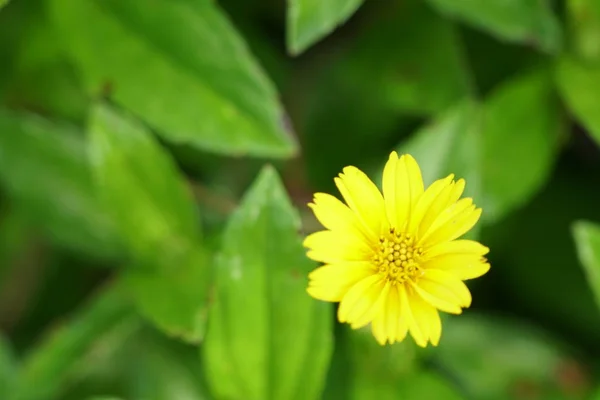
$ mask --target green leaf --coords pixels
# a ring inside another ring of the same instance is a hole
[[[568,8],[568,25],[571,36],[571,44],[576,54],[586,61],[593,62],[600,62],[600,3],[595,0],[572,0],[566,3]]]
[[[415,133],[412,137],[397,148],[399,154],[407,153],[412,155],[420,165],[424,182],[428,185],[452,173],[458,178],[464,178],[467,183],[467,193],[471,196],[476,198],[480,192],[480,175],[481,165],[480,161],[481,145],[481,111],[479,106],[472,101],[468,100],[459,103],[441,114],[430,123]]]
[[[600,307],[600,225],[582,221],[578,221],[573,225],[572,230],[577,248],[578,256],[580,261],[583,266],[587,281],[594,295],[598,307]]]
[[[379,104],[396,112],[396,116],[402,111],[426,115],[444,110],[458,100],[470,95],[471,90],[468,72],[465,68],[460,42],[455,26],[437,15],[420,3],[408,3],[393,6],[388,12],[374,27],[369,27],[342,61],[342,71],[336,71],[340,79],[355,90],[354,96],[361,98],[372,97]]]
[[[594,400],[600,400],[600,386],[598,386],[595,390],[593,396],[589,399]]]
[[[98,341],[105,335],[121,326],[132,322],[133,310],[118,287],[110,287],[93,299],[91,303],[78,312],[68,323],[53,331],[50,336],[34,348],[30,352],[23,361],[15,387],[10,400],[44,400],[57,397],[62,391],[70,376],[76,368],[77,364],[94,345]]]
[[[7,399],[12,392],[17,372],[17,363],[10,344],[4,336],[0,335],[0,398]]]
[[[439,374],[427,371],[419,371],[407,377],[399,384],[400,388],[400,396],[391,398],[390,400],[398,398],[411,399],[433,399],[456,400],[460,400],[464,398],[453,385]]]
[[[86,400],[122,400],[121,398],[108,396],[97,396],[89,398]]]
[[[331,32],[339,25],[344,23],[360,6],[364,0],[334,0],[330,1],[306,0],[289,0],[287,11],[287,46],[289,51],[293,54],[297,55],[322,38]]]
[[[167,337],[146,324],[138,323],[116,332],[112,335],[103,339],[99,345],[102,349],[91,354],[78,364],[77,375],[60,399],[65,400],[80,400],[94,395],[117,396],[125,400],[202,400],[208,398],[196,347]]]
[[[590,189],[589,182],[593,182],[598,176],[598,170],[577,159],[577,163],[559,166],[552,178],[539,194],[525,207],[486,231],[486,242],[492,253],[491,290],[494,281],[501,280],[510,288],[511,309],[518,313],[522,311],[535,316],[547,326],[564,327],[577,336],[576,343],[594,343],[600,335],[600,318],[593,294],[579,265],[571,231],[573,222],[584,217],[594,221],[600,221],[600,192]],[[568,293],[568,301],[562,296],[557,295],[557,288],[563,293]],[[488,298],[492,300],[495,296],[492,290]]]
[[[222,240],[222,248],[216,259],[217,283],[215,302],[209,313],[209,327],[203,350],[203,358],[208,381],[216,398],[241,399],[316,399],[320,397],[332,350],[332,322],[330,305],[316,301],[306,294],[307,274],[316,266],[306,258],[298,236],[299,220],[274,170],[268,166],[262,172],[230,219]]]
[[[201,248],[190,248],[177,258],[172,259],[173,265],[160,265],[151,272],[140,265],[134,265],[123,272],[124,283],[129,290],[140,312],[168,335],[175,336],[190,342],[197,343],[204,337],[205,329],[206,313],[210,272],[210,264],[207,256]]]
[[[552,11],[547,1],[497,0],[480,1],[476,0],[427,0],[431,5],[447,16],[458,19],[490,33],[503,40],[528,44],[532,44],[544,52],[556,53],[560,50],[562,38],[559,21]]]
[[[28,250],[28,245],[30,244],[31,230],[31,224],[24,218],[23,213],[12,209],[0,211],[0,287],[1,289],[5,277],[10,273],[12,267],[16,266],[15,260]]]
[[[375,379],[371,381],[366,381],[359,378],[353,382],[354,390],[350,398],[353,400],[369,400],[373,399],[384,400],[409,399],[437,399],[458,400],[463,399],[452,385],[436,374],[423,370],[421,370],[409,375],[405,376],[401,379],[391,380]]]
[[[77,361],[75,368],[68,373],[68,383],[61,392],[60,400],[79,400],[93,396],[118,396],[124,400],[135,400],[125,389],[138,388],[140,383],[137,378],[144,360],[144,355],[152,351],[149,346],[142,351],[143,346],[149,344],[141,337],[141,333],[151,329],[157,336],[162,334],[146,324],[133,313],[129,321],[118,326],[97,339],[90,350],[86,352],[82,358]]]
[[[453,316],[444,324],[444,333],[439,346],[433,354],[435,364],[454,378],[457,384],[464,388],[470,398],[486,400],[500,400],[508,398],[521,398],[518,393],[529,388],[540,398],[586,398],[581,396],[571,397],[573,393],[583,388],[571,387],[558,377],[567,367],[576,373],[583,373],[581,365],[557,343],[542,332],[519,321],[480,315],[470,313],[459,316]]]
[[[4,90],[3,101],[12,108],[23,108],[33,110],[43,115],[50,115],[56,118],[64,118],[79,124],[83,123],[90,100],[86,95],[78,81],[77,77],[62,48],[55,28],[50,23],[45,7],[32,7],[27,4],[26,9],[26,21],[16,22],[27,27],[20,36],[19,46],[20,50],[13,58],[7,86]]]
[[[116,221],[125,240],[138,260],[148,261],[167,258],[187,250],[190,245],[198,240],[199,232],[199,221],[191,193],[185,185],[174,161],[166,151],[144,127],[131,118],[118,113],[105,104],[99,104],[93,109],[89,124],[90,138],[89,148],[94,173],[100,197]]]
[[[99,104],[93,111],[90,123],[90,150],[100,195],[118,223],[122,234],[128,243],[134,259],[134,265],[124,272],[124,279],[142,313],[167,333],[192,341],[199,341],[204,331],[205,306],[209,272],[209,267],[204,252],[199,246],[199,220],[192,197],[170,156],[144,127],[131,118],[117,113],[106,105]],[[166,296],[155,296],[162,292]]]
[[[473,198],[476,204],[482,200],[482,167],[481,163],[482,143],[481,133],[482,125],[481,107],[470,99],[459,103],[440,115],[418,131],[408,140],[400,145],[397,149],[399,154],[407,153],[415,157],[420,166],[425,184],[429,185],[438,179],[454,174],[456,179],[463,178],[466,182],[465,195]],[[473,239],[478,235],[479,229],[477,225],[468,236]],[[380,181],[383,168],[382,163],[379,173],[378,181]]]
[[[95,197],[84,143],[80,134],[69,127],[53,123],[33,115],[0,110],[0,179],[19,206],[34,225],[43,227],[46,234],[57,242],[98,257],[110,257],[121,253],[120,242],[114,224]]]
[[[358,33],[355,43],[346,50],[332,56],[330,65],[316,82],[300,82],[298,90],[310,84],[316,85],[317,89],[308,94],[306,117],[299,125],[304,135],[303,144],[303,153],[306,158],[308,171],[313,184],[318,190],[327,191],[333,184],[332,177],[344,166],[361,162],[357,167],[364,167],[370,163],[379,163],[383,149],[388,149],[390,141],[415,129],[415,117],[430,116],[444,111],[461,100],[470,96],[471,90],[468,72],[464,67],[464,59],[455,27],[421,3],[405,2],[380,2],[386,7],[377,23]]]
[[[208,399],[202,377],[201,363],[198,358],[196,349],[192,346],[171,340],[155,332],[144,330],[141,335],[132,338],[128,346],[132,359],[129,365],[130,370],[125,372],[124,383],[129,386],[125,398],[132,399],[157,400],[168,400],[172,399],[201,400]]]
[[[9,0],[0,0],[0,8],[5,7],[3,6],[7,5]]]
[[[409,339],[390,346],[380,346],[372,336],[371,329],[367,327],[356,331],[348,331],[350,353],[352,373],[345,384],[350,386],[350,400],[362,400],[379,399],[383,400],[404,399],[447,399],[452,400],[461,398],[455,391],[448,382],[431,372],[423,369],[420,360],[420,353],[416,345]]]
[[[563,56],[558,63],[556,76],[559,89],[568,109],[573,115],[587,130],[597,143],[600,143],[600,116],[597,111],[597,107],[600,101],[600,66],[591,65],[578,61],[571,57]]]
[[[212,0],[189,1],[185,0],[134,0],[125,2],[118,0],[55,0],[50,2],[53,18],[90,95],[107,94],[116,102],[146,121],[166,139],[173,142],[187,144],[223,154],[286,157],[295,152],[295,144],[283,127],[283,111],[277,100],[277,93],[248,50],[242,40]]]
[[[545,69],[540,69],[510,80],[493,92],[483,105],[484,109],[482,164],[483,199],[482,204],[487,221],[494,221],[506,214],[522,206],[540,189],[550,176],[556,159],[564,126],[558,101],[553,90],[552,79]]]
[[[465,179],[467,183],[466,195],[471,196],[484,210],[483,216],[488,222],[495,221],[521,206],[539,190],[549,177],[556,157],[563,124],[559,113],[558,102],[552,90],[551,79],[544,69],[517,77],[497,89],[484,103],[479,105],[471,101],[463,101],[441,114],[407,141],[398,146],[399,153],[408,153],[414,156],[421,167],[425,183],[429,184],[452,173]]]
[[[418,369],[417,356],[417,349],[413,342],[408,340],[389,346],[382,346],[377,343],[372,334],[370,327],[351,332],[347,327],[346,329],[349,341],[349,347],[347,351],[350,355],[351,365],[351,375],[348,379],[350,398],[354,400],[381,399],[390,399],[398,398],[400,387],[399,381]]]

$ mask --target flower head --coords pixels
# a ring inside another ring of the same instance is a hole
[[[313,233],[306,238],[304,244],[308,249],[308,257],[325,264],[309,274],[308,294],[317,299],[340,303],[338,310],[338,321],[349,323],[355,329],[371,324],[372,333],[380,344],[401,342],[409,332],[419,346],[438,345],[441,334],[441,322],[438,310],[458,315],[471,304],[471,294],[463,281],[481,276],[491,268],[484,256],[490,250],[476,241],[468,240],[457,240],[475,225],[481,214],[481,209],[475,207],[471,198],[460,198],[466,185],[463,179],[455,181],[453,175],[436,181],[425,190],[419,166],[410,154],[400,157],[393,151],[384,169],[381,193],[374,183],[360,170],[351,166],[344,169],[335,182],[346,204],[329,194],[317,193],[309,205],[326,230]]]

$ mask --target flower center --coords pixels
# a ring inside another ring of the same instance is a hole
[[[419,263],[422,253],[422,248],[415,246],[415,238],[409,234],[396,231],[391,227],[389,234],[380,236],[378,249],[373,257],[373,261],[379,273],[386,279],[393,284],[398,284],[403,283],[408,280],[414,280],[422,275],[422,271],[419,267]]]

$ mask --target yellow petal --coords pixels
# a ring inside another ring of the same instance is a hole
[[[449,272],[435,269],[426,269],[423,275],[419,279],[418,284],[420,288],[428,292],[433,296],[446,302],[456,304],[462,307],[469,307],[472,300],[470,291],[462,281]]]
[[[309,286],[306,291],[313,297],[320,300],[335,302],[340,301],[349,289],[355,284],[373,273],[373,266],[368,262],[348,262],[346,263],[327,265],[317,268],[309,274]]]
[[[447,208],[458,200],[464,190],[465,184],[465,180],[461,179],[455,182],[452,182],[442,189],[438,195],[432,201],[428,209],[423,212],[423,217],[418,229],[419,236],[422,236],[429,228],[441,213]]]
[[[420,240],[424,247],[435,245],[435,244],[444,242],[451,241],[463,235],[471,229],[476,224],[480,217],[482,210],[473,208],[476,206],[471,205],[453,217],[446,223],[434,231],[429,233]]]
[[[403,341],[408,332],[408,327],[407,320],[402,316],[401,309],[401,302],[400,298],[399,285],[392,285],[385,304],[385,311],[382,317],[383,330],[385,333],[385,337],[390,344]]]
[[[388,295],[391,284],[386,281],[382,287],[375,285],[371,287],[378,291],[375,294],[371,293],[371,295],[375,295],[377,299],[370,308],[363,312],[361,316],[354,315],[354,313],[351,313],[349,320],[353,321],[350,326],[354,329],[358,329],[366,325],[374,320],[375,316],[380,314],[382,309],[384,309],[385,305],[385,301]],[[357,308],[355,308],[356,314],[359,313]]]
[[[388,336],[385,325],[385,309],[383,309],[377,314],[376,314],[371,324],[372,332],[373,335],[379,344],[383,346],[388,342]]]
[[[420,332],[424,335],[426,342],[431,341],[432,345],[437,346],[441,335],[441,322],[438,311],[432,306],[423,300],[418,296],[410,296],[409,299],[411,307],[416,323],[419,327]]]
[[[441,255],[459,254],[468,255],[484,256],[489,252],[489,248],[476,241],[470,240],[454,240],[454,241],[439,243],[426,250],[423,257],[429,259]]]
[[[441,319],[436,309],[430,320],[431,327],[430,336],[430,340],[433,346],[438,346],[441,337],[442,329]]]
[[[309,249],[307,255],[313,260],[326,263],[334,263],[342,261],[369,261],[373,254],[371,248],[359,237],[346,233],[330,231],[320,231],[309,235],[304,240],[303,245]]]
[[[402,318],[406,320],[409,332],[415,341],[418,346],[422,347],[426,347],[427,343],[427,336],[428,332],[423,332],[420,325],[418,324],[405,286],[403,285],[398,285],[399,289],[401,312]]]
[[[424,301],[442,311],[453,314],[461,314],[462,312],[460,305],[455,302],[448,301],[448,299],[438,297],[435,295],[423,289],[417,284],[411,282],[411,286],[414,290]]]
[[[410,193],[411,207],[414,208],[418,199],[423,195],[424,191],[424,185],[422,177],[421,171],[415,159],[411,155],[408,154],[401,156],[401,160],[404,160],[406,170],[410,189]]]
[[[362,236],[366,242],[368,237],[356,215],[347,206],[334,196],[323,193],[315,193],[313,202],[308,205],[313,211],[316,217],[323,226],[330,230],[344,232],[358,236]]]
[[[422,195],[424,190],[422,177],[420,169],[415,159],[409,155],[403,155],[398,159],[396,152],[392,152],[388,161],[384,169],[382,185],[388,218],[391,226],[399,230],[405,230],[411,213],[415,206],[418,198]]]
[[[441,194],[444,190],[447,191],[447,195],[449,195],[451,188],[449,188],[450,185],[454,176],[452,174],[443,179],[440,179],[431,184],[417,200],[409,221],[408,232],[412,234],[418,234],[418,229],[423,222],[425,215],[433,203]]]
[[[449,272],[457,278],[463,280],[473,279],[481,276],[488,272],[490,268],[490,264],[481,256],[470,254],[455,254],[457,253],[438,256],[428,260],[422,264],[422,267],[426,269],[435,269]]]
[[[427,230],[421,231],[419,242],[422,243],[428,242],[428,238],[436,235],[438,231],[445,232],[453,228],[457,228],[457,223],[465,213],[474,211],[475,207],[471,198],[463,198],[449,206],[437,216]],[[429,240],[432,243],[439,243],[443,241]]]
[[[402,209],[406,207],[404,204],[400,204],[401,201],[408,202],[408,197],[402,195],[400,199],[396,199],[397,177],[396,179],[397,171],[398,156],[396,152],[392,152],[384,168],[382,180],[382,185],[383,193],[388,219],[391,225],[397,227],[398,216],[397,211],[398,208]]]
[[[408,332],[408,320],[402,316],[402,307],[400,289],[404,285],[395,285],[396,290],[391,290],[390,293],[388,307],[387,306],[388,314],[388,319],[389,328],[395,327],[393,331],[389,331],[391,342],[389,343],[400,342],[404,340]],[[396,336],[390,336],[394,334]]]
[[[454,183],[453,189],[448,199],[448,204],[447,202],[446,207],[455,202],[460,198],[464,191],[466,184],[465,180],[464,179],[460,179]],[[442,209],[445,208],[444,206]]]
[[[378,313],[374,318],[372,322],[372,332],[379,344],[384,345],[388,342],[392,344],[396,342],[401,342],[406,337],[407,331],[407,324],[405,319],[401,317],[400,310],[400,302],[398,286],[389,284],[389,290],[384,298]]]
[[[372,307],[378,298],[378,295],[383,288],[383,279],[376,273],[361,280],[351,287],[341,300],[338,310],[338,320],[341,322],[347,322],[352,323],[354,320],[350,317],[358,317],[362,316],[362,312],[366,312],[371,307]]]
[[[387,224],[384,200],[379,190],[373,182],[361,171],[355,167],[350,166],[344,168],[343,172],[335,181],[337,187],[348,205],[355,213],[373,242],[376,242]]]

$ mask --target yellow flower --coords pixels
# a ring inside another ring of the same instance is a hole
[[[401,342],[409,332],[419,346],[438,345],[441,334],[441,322],[438,310],[459,315],[471,302],[471,295],[463,280],[479,277],[487,272],[490,266],[484,256],[490,250],[474,240],[456,240],[470,230],[480,218],[481,209],[475,207],[471,198],[461,198],[465,185],[464,179],[454,181],[454,174],[436,181],[425,190],[420,169],[414,158],[408,154],[401,157],[392,152],[383,172],[383,195],[372,181],[360,170],[351,166],[345,168],[335,182],[347,205],[333,196],[322,193],[315,194],[313,203],[309,204],[318,219],[326,229],[312,234],[305,239],[304,246],[308,248],[308,257],[326,264],[310,273],[308,292],[314,298],[331,302],[339,302],[338,319],[358,329],[370,323],[373,334],[380,344]]]

